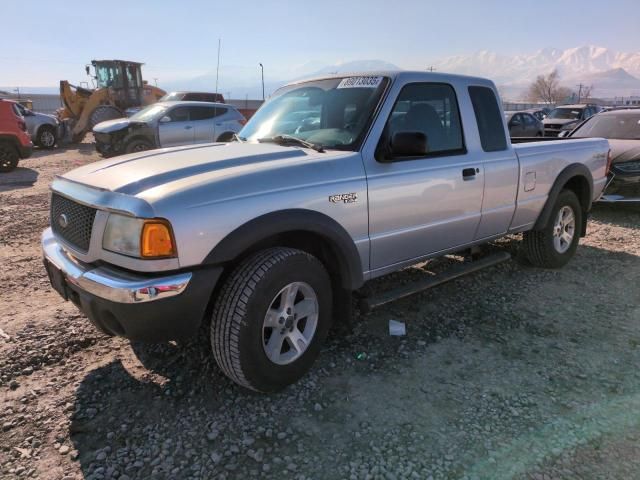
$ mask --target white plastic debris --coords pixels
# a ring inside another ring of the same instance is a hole
[[[406,330],[405,323],[394,320],[389,320],[389,334],[393,336],[402,336],[406,335]]]

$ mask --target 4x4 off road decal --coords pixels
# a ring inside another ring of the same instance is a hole
[[[357,201],[358,197],[357,193],[353,192],[351,193],[346,193],[333,195],[329,196],[329,201],[333,203],[341,203],[339,202],[348,203],[353,203]]]

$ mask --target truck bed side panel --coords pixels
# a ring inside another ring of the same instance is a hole
[[[514,232],[527,230],[533,226],[546,202],[555,180],[563,169],[572,164],[577,163],[584,164],[592,173],[594,184],[594,200],[599,197],[606,181],[606,159],[609,146],[607,141],[603,139],[586,139],[569,142],[564,141],[536,142],[513,145],[520,162],[520,182],[518,186],[518,192],[516,208],[510,231]]]

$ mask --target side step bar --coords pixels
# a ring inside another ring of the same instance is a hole
[[[507,252],[498,252],[472,262],[459,264],[446,271],[423,280],[419,280],[407,285],[403,286],[383,292],[375,296],[365,297],[360,300],[359,307],[362,313],[367,313],[376,308],[396,300],[407,297],[458,278],[467,274],[501,263],[510,259],[511,255]]]

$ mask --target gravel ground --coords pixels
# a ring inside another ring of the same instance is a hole
[[[198,344],[138,345],[99,334],[73,306],[64,302],[49,287],[40,257],[39,236],[48,221],[48,185],[55,174],[97,159],[88,143],[78,148],[37,153],[14,172],[0,177],[0,392],[0,478],[92,479],[185,478],[472,479],[640,478],[640,463],[640,245],[640,209],[597,206],[575,259],[559,272],[534,269],[513,260],[356,318],[352,334],[331,336],[313,370],[300,382],[279,394],[263,396],[245,392],[221,375],[206,349]],[[374,290],[424,274],[424,264],[375,282]],[[390,337],[386,328],[390,319],[406,322],[406,337]],[[517,236],[492,246],[518,254]]]

